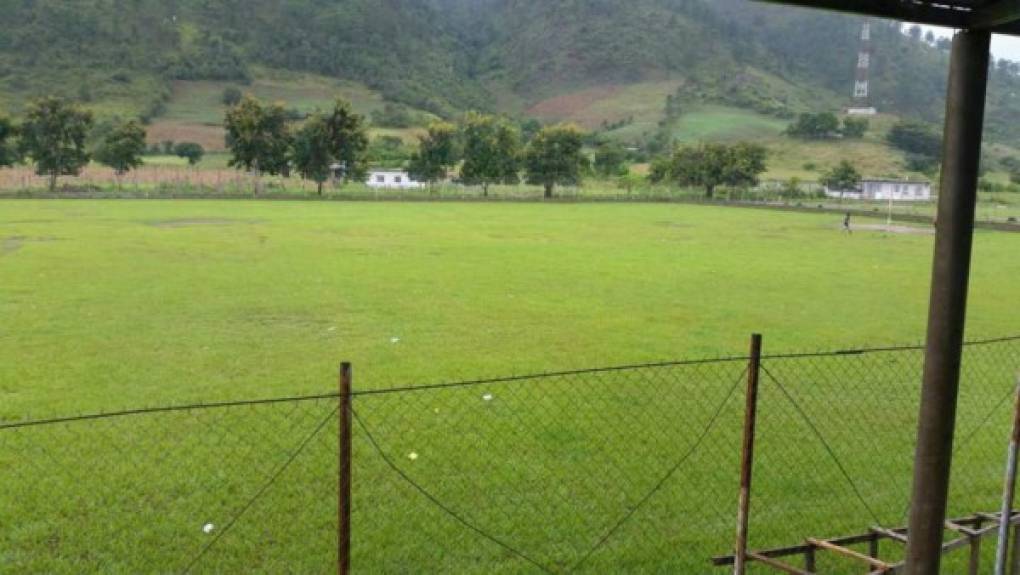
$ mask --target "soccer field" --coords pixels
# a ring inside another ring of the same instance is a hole
[[[768,351],[784,351],[916,343],[924,336],[933,237],[869,231],[843,236],[840,216],[674,205],[407,204],[172,201],[0,201],[0,416],[7,418],[175,402],[329,391],[339,360],[352,360],[359,369],[359,385],[369,387],[745,352],[748,333],[763,331]],[[976,238],[968,332],[971,339],[1016,332],[1020,235],[979,231]]]
[[[680,205],[507,204],[25,200],[0,202],[0,416],[3,422],[146,406],[331,393],[341,359],[355,363],[355,390],[413,386],[459,379],[744,354],[750,332],[763,332],[768,353],[915,343],[923,339],[933,237],[866,229],[845,236],[839,216]],[[358,431],[355,448],[355,559],[365,572],[531,573],[533,565],[476,539],[417,495],[373,453],[376,447],[443,501],[562,573],[690,447],[692,455],[678,475],[585,566],[586,572],[709,572],[707,556],[728,550],[739,445],[740,396],[726,393],[742,377],[740,363],[546,379],[527,386],[496,385],[357,398],[356,405],[377,446]],[[179,549],[194,549],[258,483],[234,483],[250,469],[265,473],[332,409],[327,401],[293,407],[207,412],[20,430],[0,436],[0,468],[35,450],[99,462],[48,487],[73,493],[108,492],[115,478],[130,483],[131,497],[64,509],[17,467],[0,518],[20,527],[7,534],[12,570],[75,571],[48,560],[53,516],[26,517],[34,505],[112,528],[144,503],[165,518],[138,531],[91,529],[68,534],[62,552],[81,552],[80,566],[112,572],[165,571],[187,564]],[[888,527],[898,522],[909,473],[919,353],[811,360],[809,365],[770,364],[833,445]],[[870,525],[805,425],[770,389],[763,429],[762,473],[753,541],[775,545]],[[329,563],[336,437],[299,461],[301,476],[270,491],[204,571],[317,571]],[[1017,318],[1020,234],[977,232],[967,338],[991,338],[1019,332]],[[991,411],[1011,384],[1008,364],[974,370],[989,386],[971,390],[960,411],[968,427],[992,412],[999,423],[1009,411]],[[979,488],[975,501],[995,501],[999,460],[978,455],[998,452],[997,427],[974,441],[968,488]],[[287,553],[268,559],[272,544],[251,547],[269,534]],[[311,515],[300,515],[313,491],[324,496]],[[185,488],[197,475],[216,489]],[[719,409],[713,433],[695,440]]]

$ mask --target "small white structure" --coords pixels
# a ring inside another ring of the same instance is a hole
[[[874,116],[878,114],[877,109],[873,107],[851,107],[846,110],[847,115],[854,116]]]
[[[366,184],[370,187],[374,188],[395,189],[416,189],[424,187],[424,183],[413,180],[406,171],[396,170],[373,170],[369,174]]]
[[[858,188],[853,190],[839,190],[826,188],[825,193],[828,197],[876,201],[930,201],[932,197],[931,186],[930,182],[921,181],[874,179],[863,179]]]

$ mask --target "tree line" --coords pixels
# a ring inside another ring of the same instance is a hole
[[[543,186],[545,198],[553,197],[556,185],[580,185],[584,173],[590,166],[589,158],[584,154],[585,135],[576,125],[562,124],[538,128],[534,133],[524,134],[519,127],[506,118],[470,112],[457,125],[444,122],[434,122],[420,139],[418,150],[413,154],[409,163],[409,175],[414,179],[432,184],[448,179],[452,169],[459,166],[457,181],[466,185],[481,186],[485,197],[491,185],[514,185],[524,181],[529,184]]]
[[[95,161],[112,169],[119,178],[143,164],[142,156],[149,151],[146,144],[146,130],[140,120],[113,120],[97,125],[93,114],[76,103],[56,97],[45,97],[29,102],[20,125],[8,117],[0,114],[0,167],[9,167],[29,159],[34,164],[36,174],[48,178],[50,191],[55,190],[60,176],[78,176],[90,162]],[[191,166],[197,164],[204,155],[204,149],[198,144],[183,141],[167,151],[186,159]]]

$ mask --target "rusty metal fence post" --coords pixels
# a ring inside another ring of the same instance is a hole
[[[747,373],[747,386],[741,462],[740,489],[737,520],[737,528],[734,570],[734,575],[744,575],[746,567],[751,490],[753,469],[753,463],[759,380],[761,359],[762,337],[759,333],[751,336],[750,352]]]
[[[339,443],[338,450],[338,575],[348,575],[350,571],[350,558],[351,528],[350,524],[352,484],[351,476],[352,434],[352,417],[351,402],[352,380],[352,365],[346,362],[341,365],[339,381],[338,430]]]
[[[1020,380],[1017,385],[1012,432],[1008,451],[1002,505],[1000,516],[998,545],[996,552],[995,575],[1006,575],[1009,544],[1009,532],[1012,517],[1017,475],[1017,459],[1020,448]]]

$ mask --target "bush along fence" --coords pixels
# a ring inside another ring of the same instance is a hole
[[[652,364],[427,385],[382,388],[357,380],[349,363],[341,369],[339,389],[326,395],[149,409],[55,419],[0,423],[0,572],[253,573],[706,573],[731,571],[737,557],[749,573],[780,562],[788,573],[892,572],[903,553],[901,539],[908,509],[923,354],[921,346],[804,354],[762,354],[756,345],[749,356]],[[997,533],[1020,358],[1020,337],[972,342],[965,349],[950,507],[961,541],[946,556],[946,572],[963,573],[975,562],[990,573],[996,546],[978,542]]]

